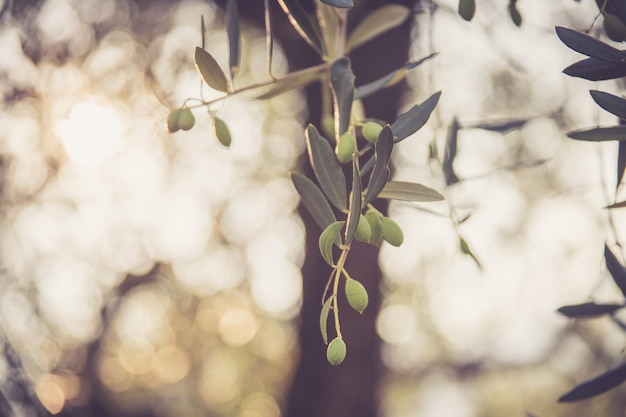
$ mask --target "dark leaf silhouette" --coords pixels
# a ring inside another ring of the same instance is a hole
[[[444,155],[442,166],[444,172],[446,184],[449,186],[459,182],[459,178],[455,174],[453,166],[457,151],[457,141],[458,131],[460,127],[456,117],[449,128],[448,133]]]
[[[618,146],[618,152],[617,175],[617,181],[616,185],[618,188],[622,181],[624,173],[626,169],[626,142],[620,142]]]
[[[229,42],[229,68],[232,81],[238,71],[240,58],[240,32],[239,13],[236,0],[228,0],[226,7],[227,30],[227,34]]]
[[[320,0],[324,3],[334,7],[343,8],[348,8],[353,7],[353,0]]]
[[[304,205],[312,216],[315,221],[320,227],[323,230],[337,220],[325,196],[316,184],[311,180],[305,176],[297,173],[291,173],[291,178],[293,183],[301,198]]]
[[[593,81],[599,81],[620,78],[626,75],[626,64],[619,62],[614,62],[606,61],[594,58],[587,58],[571,65],[564,69],[563,72],[568,75]]]
[[[374,167],[372,171],[365,196],[364,203],[366,205],[372,202],[378,195],[381,192],[388,180],[390,175],[389,164],[393,147],[393,135],[389,126],[385,126],[381,132],[375,144],[375,160]]]
[[[603,127],[581,130],[572,131],[567,133],[568,137],[579,140],[588,141],[610,141],[614,140],[621,141],[626,140],[626,126],[612,126],[610,127]]]
[[[327,299],[322,308],[320,315],[320,330],[325,344],[328,344],[327,323],[330,310],[333,298],[332,296]]]
[[[564,27],[556,27],[556,33],[563,43],[575,51],[593,58],[600,60],[617,63],[623,63],[623,60],[626,59],[626,53],[610,46],[586,34]]]
[[[355,77],[352,71],[349,58],[342,57],[333,62],[330,68],[330,81],[333,93],[333,97],[335,102],[335,129],[338,137],[348,130],[354,93],[354,83]]]
[[[622,119],[626,119],[626,100],[622,98],[609,93],[604,92],[596,90],[590,90],[590,93],[593,99],[600,107],[609,112],[617,116]]]
[[[625,297],[626,299],[626,268],[622,265],[614,254],[606,244],[604,254],[606,264],[609,272]]]
[[[292,25],[304,40],[320,53],[323,51],[319,29],[313,22],[313,20],[302,6],[300,0],[278,0],[278,2],[285,13],[288,17],[290,22]]]
[[[313,125],[310,123],[306,130],[306,140],[308,152],[311,164],[322,190],[332,204],[340,210],[346,209],[347,194],[345,177],[339,162],[331,146],[326,138],[322,137]]]
[[[435,93],[422,103],[414,106],[408,111],[399,116],[399,117],[391,126],[391,130],[395,137],[395,141],[399,142],[419,130],[426,123],[437,104],[441,95],[441,91]]]
[[[559,308],[557,311],[566,317],[575,318],[594,318],[613,313],[618,310],[624,307],[624,304],[598,304],[591,302],[574,305],[570,305]]]
[[[195,63],[198,70],[206,84],[216,90],[224,92],[228,92],[228,83],[225,75],[216,60],[205,50],[199,47],[196,47],[195,54]]]
[[[517,119],[513,120],[509,120],[497,122],[480,123],[480,124],[469,126],[466,127],[470,128],[475,128],[502,133],[507,133],[513,130],[519,129],[526,125],[529,120],[527,119]]]
[[[440,201],[445,198],[437,191],[431,188],[418,183],[398,181],[388,181],[378,196],[379,198],[394,199],[407,201],[426,202]]]
[[[626,201],[621,201],[609,205],[604,208],[610,209],[613,209],[622,208],[626,207]],[[620,146],[622,143],[624,142],[620,142]]]
[[[621,366],[602,374],[595,378],[577,386],[567,393],[562,396],[557,400],[560,402],[574,402],[586,399],[603,393],[611,389],[616,387],[626,381],[626,364],[621,365]]]

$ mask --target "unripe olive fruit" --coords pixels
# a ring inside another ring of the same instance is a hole
[[[380,124],[375,122],[369,121],[364,123],[362,127],[362,133],[365,138],[368,142],[372,143],[376,142],[379,135],[383,128]]]
[[[335,337],[329,344],[327,348],[327,360],[331,365],[336,366],[342,363],[346,356],[346,345],[341,337]]]
[[[369,243],[376,246],[379,246],[383,238],[382,233],[382,216],[374,210],[369,210],[365,215],[370,227],[371,234],[370,235]]]
[[[194,126],[195,122],[195,118],[192,112],[189,108],[182,108],[179,113],[177,123],[179,128],[183,130],[190,130]]]
[[[604,28],[608,37],[612,40],[618,42],[622,42],[626,40],[626,25],[618,16],[608,13],[604,13]]]
[[[371,237],[372,231],[370,225],[368,221],[364,215],[360,215],[359,220],[355,234],[356,239],[362,242],[369,243]]]
[[[168,131],[172,133],[177,131],[181,128],[180,127],[178,123],[179,116],[182,110],[183,109],[176,109],[171,112],[168,116],[167,121],[167,127]]]
[[[368,304],[368,294],[366,289],[360,282],[353,279],[347,279],[345,287],[345,291],[348,302],[353,309],[360,313],[362,313],[366,308]]]
[[[336,152],[338,160],[342,163],[346,163],[352,161],[352,156],[357,150],[357,145],[356,140],[354,136],[351,132],[347,131],[340,138],[337,144]]]
[[[214,125],[215,133],[220,143],[225,147],[229,147],[232,141],[231,135],[227,125],[226,125],[225,121],[218,117],[214,117]]]
[[[403,233],[401,229],[397,223],[388,217],[384,217],[382,220],[382,233],[384,240],[394,246],[400,246],[403,242]]]
[[[460,0],[458,7],[458,13],[463,19],[467,21],[471,21],[474,16],[476,9],[476,4],[475,0]]]

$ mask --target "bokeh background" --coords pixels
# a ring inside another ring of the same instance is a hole
[[[36,2],[4,1],[0,18],[0,156],[2,176],[0,235],[0,414],[8,416],[213,416],[278,417],[286,414],[289,390],[300,359],[299,316],[303,298],[301,269],[305,258],[305,227],[297,211],[299,198],[286,174],[299,169],[304,147],[302,125],[310,114],[305,93],[296,90],[264,102],[237,95],[212,108],[230,127],[234,142],[228,150],[217,142],[206,110],[197,109],[195,129],[170,135],[164,127],[168,113],[190,97],[218,98],[220,93],[201,87],[192,54],[200,41],[200,15],[207,25],[206,48],[226,67],[228,53],[223,9],[210,1],[44,0]],[[612,247],[624,226],[623,215],[602,208],[614,201],[616,145],[574,142],[563,134],[569,129],[616,122],[589,98],[589,88],[620,92],[615,82],[594,83],[569,78],[560,71],[580,57],[557,40],[554,25],[569,26],[603,37],[595,2],[520,0],[521,29],[510,21],[505,0],[479,1],[476,17],[470,24],[456,15],[456,0],[442,0],[413,9],[410,56],[413,60],[437,51],[440,55],[410,73],[401,99],[404,110],[441,89],[442,98],[428,124],[394,152],[395,179],[422,182],[446,194],[446,202],[424,204],[392,203],[389,210],[406,234],[401,248],[384,245],[380,251],[382,306],[375,320],[385,372],[379,383],[380,417],[625,415],[623,388],[578,405],[559,405],[555,399],[574,385],[622,362],[624,333],[608,319],[574,322],[554,313],[559,306],[591,300],[619,302],[621,296],[601,262],[605,240]],[[264,30],[255,21],[242,20],[243,54],[237,87],[268,80]],[[461,182],[447,187],[440,164],[429,155],[429,142],[438,142],[441,157],[453,117],[461,123],[454,169]],[[501,133],[475,128],[476,124],[525,119],[522,127]],[[288,58],[276,43],[273,71],[277,76],[288,72]],[[467,241],[479,262],[459,251],[459,235]],[[310,340],[323,344],[317,333]]]

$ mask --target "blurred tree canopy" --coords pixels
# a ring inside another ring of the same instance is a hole
[[[227,69],[226,1],[41,0],[3,2],[0,17],[0,95],[0,159],[2,171],[0,290],[0,414],[10,416],[298,416],[370,416],[621,415],[626,406],[622,387],[585,402],[557,406],[556,399],[571,387],[619,365],[624,342],[618,315],[592,320],[568,320],[554,311],[561,306],[587,300],[621,304],[622,295],[602,264],[604,243],[617,246],[624,219],[619,211],[602,208],[621,200],[613,162],[623,146],[572,141],[563,132],[614,122],[615,114],[600,113],[587,92],[592,86],[560,73],[580,56],[560,43],[553,26],[571,27],[607,41],[597,13],[622,13],[615,3],[534,0],[477,2],[471,15],[455,1],[399,0],[412,13],[402,24],[350,52],[358,87],[435,52],[438,56],[410,71],[402,82],[363,99],[357,110],[369,119],[388,122],[441,89],[442,97],[428,124],[393,153],[393,179],[421,182],[444,193],[447,200],[430,206],[402,201],[379,207],[398,220],[406,234],[403,247],[355,245],[346,268],[369,289],[369,306],[362,315],[343,307],[342,327],[350,352],[339,367],[329,366],[320,334],[320,302],[331,269],[318,253],[319,228],[300,202],[287,173],[295,170],[313,176],[305,154],[304,125],[324,126],[324,94],[318,83],[263,101],[244,95],[230,97],[204,114],[196,108],[194,130],[169,134],[164,127],[169,113],[190,97],[219,98],[219,92],[201,85],[192,54],[201,43]],[[264,1],[240,1],[242,55],[237,86],[268,81]],[[277,3],[270,0],[276,44],[272,72],[278,76],[320,64],[319,55],[298,35]],[[349,14],[349,32],[387,1],[361,0]],[[215,139],[210,115],[216,113],[229,125],[233,142],[227,150]],[[620,84],[602,80],[601,89],[619,95]],[[306,10],[315,6],[312,0],[297,2]],[[207,29],[201,35],[200,15]]]

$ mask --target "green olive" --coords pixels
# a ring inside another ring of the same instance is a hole
[[[360,313],[362,313],[366,308],[368,304],[368,294],[366,289],[360,282],[353,279],[347,279],[345,287],[345,291],[348,302],[353,309]]]
[[[328,344],[327,350],[327,360],[331,365],[336,366],[342,363],[346,356],[347,349],[345,343],[341,337],[337,337]]]

